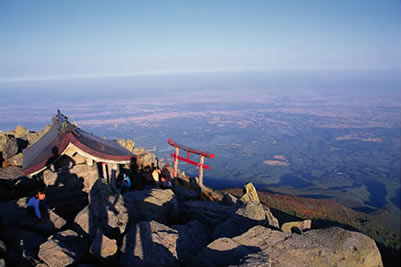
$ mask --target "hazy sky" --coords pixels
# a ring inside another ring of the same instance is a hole
[[[357,70],[399,70],[401,66],[401,5],[399,0],[341,0],[271,1],[267,0],[191,1],[90,1],[30,1],[0,0],[0,82],[35,79],[49,79],[57,77],[77,77],[111,75],[123,75],[132,73],[225,71],[230,70],[279,70],[283,69],[320,70],[342,69]]]

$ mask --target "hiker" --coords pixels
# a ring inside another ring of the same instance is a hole
[[[160,181],[160,177],[159,179],[161,172],[161,170],[157,167],[153,170],[152,175],[152,177],[154,181],[154,187],[156,188],[160,188],[161,186]]]
[[[131,181],[130,177],[125,174],[124,173],[124,177],[121,184],[122,192],[129,191],[131,188]]]
[[[173,180],[170,173],[171,167],[172,166],[168,163],[166,163],[161,172],[161,175],[160,180],[162,188],[166,189],[168,188],[172,188],[173,186],[172,181],[173,183]]]
[[[148,185],[153,185],[154,183],[154,179],[153,179],[151,167],[148,165],[144,167],[143,178],[144,176],[144,183]]]
[[[42,220],[42,216],[40,211],[40,207],[46,209],[45,198],[46,196],[40,189],[35,195],[30,198],[27,204],[27,206],[28,210],[32,210],[32,214],[33,212],[39,220]]]

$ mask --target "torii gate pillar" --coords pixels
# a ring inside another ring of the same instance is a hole
[[[168,144],[175,147],[175,153],[170,155],[174,158],[174,164],[173,175],[175,178],[177,174],[178,164],[178,160],[181,160],[190,164],[197,166],[199,169],[199,184],[203,186],[203,169],[205,169],[210,170],[210,166],[204,164],[205,157],[212,158],[214,158],[214,154],[210,154],[210,153],[198,150],[181,145],[176,143],[171,140],[173,139],[168,139]],[[192,160],[190,160],[190,153],[192,153],[200,155],[200,159],[199,163]],[[179,156],[179,149],[181,149],[185,151],[187,151],[187,156],[186,158]]]

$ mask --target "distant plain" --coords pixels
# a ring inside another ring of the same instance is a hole
[[[190,74],[98,79],[25,83],[1,83],[0,88],[3,97],[0,101],[0,129],[4,131],[15,128],[19,124],[31,130],[38,130],[45,127],[58,109],[84,129],[107,138],[129,138],[135,141],[138,147],[144,147],[156,154],[163,161],[171,160],[169,155],[174,151],[167,143],[168,138],[191,147],[215,153],[216,158],[205,160],[212,170],[205,172],[205,183],[216,188],[239,187],[251,180],[261,190],[318,198],[329,198],[356,210],[368,213],[381,212],[387,213],[400,222],[400,81],[395,74],[380,73],[372,75],[368,73],[320,72],[295,72],[273,73],[256,72],[251,73]],[[189,174],[196,175],[196,168],[180,162],[179,167]]]

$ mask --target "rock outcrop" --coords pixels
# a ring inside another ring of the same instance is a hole
[[[130,229],[124,237],[123,244],[121,249],[120,266],[181,266],[189,263],[194,255],[196,253],[207,244],[208,238],[208,229],[200,223],[196,221],[192,221],[185,225],[180,225],[172,228],[154,221],[148,222],[140,222]]]
[[[311,220],[303,220],[305,221],[295,222],[289,222],[285,223],[281,226],[281,230],[284,232],[290,233],[294,231],[297,231],[302,232],[302,231],[311,229]]]
[[[18,153],[18,145],[17,140],[14,136],[2,133],[0,135],[0,151],[3,159],[7,160],[8,159],[12,157]]]
[[[246,184],[240,198],[198,184],[197,179],[190,179],[179,171],[174,190],[149,189],[132,191],[121,194],[104,179],[98,179],[96,166],[77,163],[65,171],[47,170],[42,175],[49,207],[43,214],[44,220],[40,220],[26,211],[27,201],[40,182],[24,176],[21,171],[21,154],[17,154],[23,146],[30,145],[47,130],[35,133],[19,126],[14,130],[1,135],[0,150],[9,167],[0,169],[0,227],[0,266],[31,266],[56,267],[90,265],[151,266],[354,266],[382,266],[381,256],[374,241],[365,235],[335,227],[326,229],[303,231],[311,228],[311,221],[284,223],[280,231],[278,221],[267,206],[261,204],[258,193],[252,183]],[[143,149],[137,148],[132,140],[119,140],[125,147],[139,155],[137,164],[144,166],[158,163],[155,155]],[[292,231],[295,227],[300,231]]]
[[[42,244],[40,246],[38,257],[43,261],[49,266],[54,267],[62,267],[67,266],[73,264],[77,262],[84,257],[86,252],[89,248],[88,240],[80,236],[75,232],[71,230],[65,230],[67,231],[60,232],[50,237],[49,240]]]
[[[139,191],[131,191],[123,194],[124,199],[128,200],[134,204],[137,211],[135,219],[137,221],[149,221],[154,220],[158,222],[166,224],[170,220],[174,220],[174,217],[177,216],[179,203],[174,193],[171,189],[164,190],[160,189],[147,189]]]
[[[383,266],[381,259],[380,253],[374,241],[370,238],[360,233],[348,231],[337,227],[319,230],[312,230],[302,235],[285,233],[267,228],[263,226],[255,226],[242,235],[231,238],[219,238],[211,243],[196,256],[192,262],[191,266],[273,266],[344,266]]]
[[[135,207],[127,201],[123,199],[122,195],[116,192],[114,192],[104,179],[98,179],[92,188],[89,195],[89,205],[78,213],[74,221],[80,228],[78,231],[82,230],[89,235],[90,240],[94,239],[96,234],[99,229],[107,236],[111,238],[116,238],[124,232],[128,224],[130,215],[134,218],[135,211]]]
[[[90,253],[97,258],[98,261],[103,265],[115,265],[116,262],[118,249],[117,242],[115,239],[111,239],[104,235],[101,230],[98,230],[94,239],[90,247]]]

